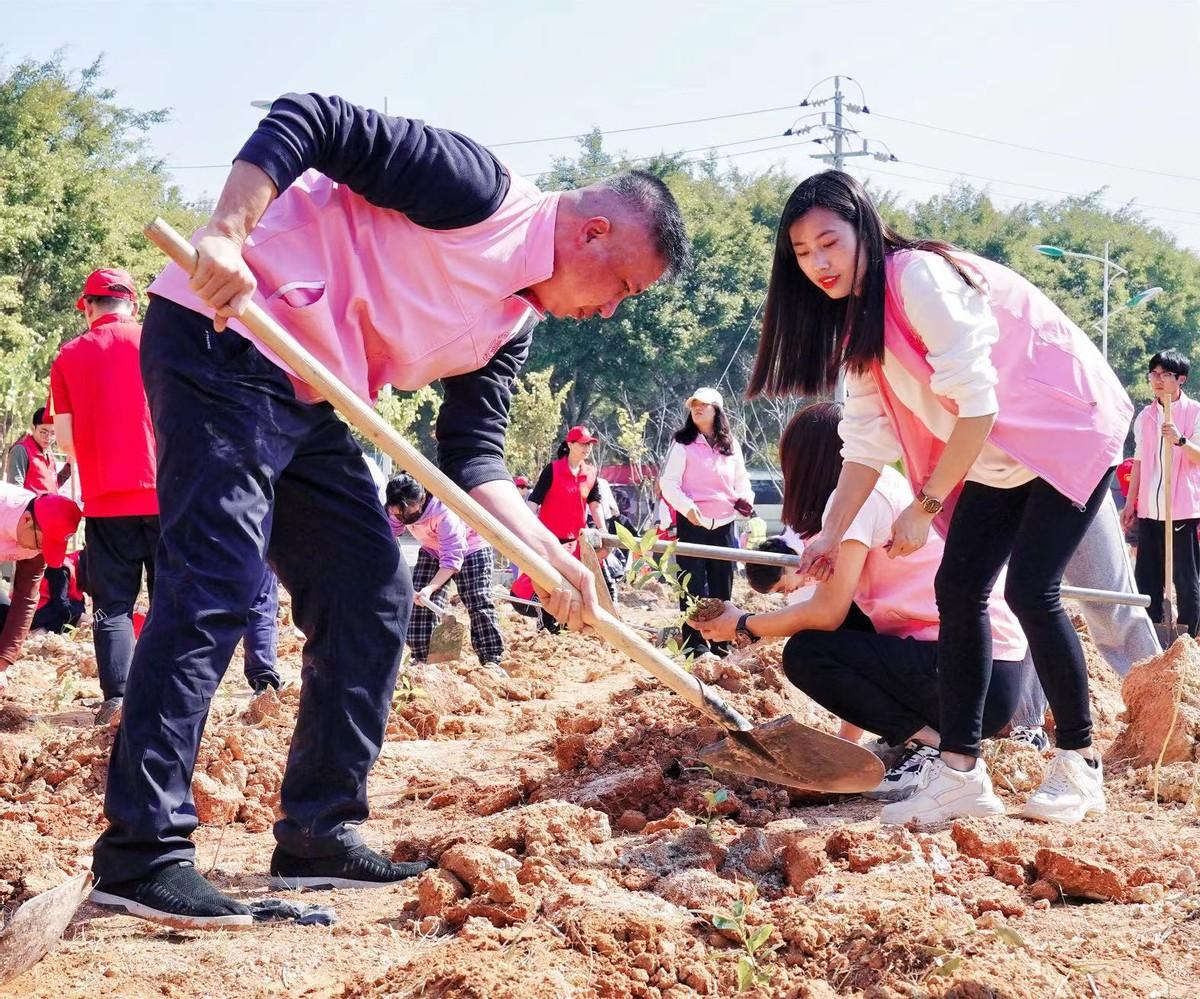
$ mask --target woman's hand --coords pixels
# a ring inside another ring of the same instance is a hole
[[[706,640],[722,642],[735,640],[737,623],[744,611],[730,601],[725,601],[725,611],[718,617],[705,621],[689,622]]]
[[[894,523],[892,537],[888,547],[888,557],[893,559],[913,554],[926,544],[933,517],[914,501],[900,515]]]
[[[1131,531],[1137,522],[1137,503],[1134,497],[1130,496],[1121,512],[1120,517],[1122,527],[1125,532]]]
[[[815,582],[825,582],[833,577],[842,540],[821,531],[806,541],[798,569],[800,574]]]
[[[702,516],[698,508],[693,505],[685,514],[686,519],[694,525],[698,526],[702,526]]]

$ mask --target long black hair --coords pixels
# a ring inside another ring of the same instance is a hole
[[[940,241],[913,240],[899,234],[884,221],[863,186],[851,175],[832,169],[804,179],[788,199],[780,220],[755,365],[747,389],[747,396],[820,393],[832,387],[842,366],[859,373],[883,357],[883,324],[886,283],[885,257],[898,249],[928,250],[944,257],[971,288],[978,286],[952,255],[958,248]],[[855,274],[863,263],[863,278],[845,299],[831,299],[799,269],[789,232],[792,224],[813,208],[824,208],[840,216],[855,228],[857,244]]]
[[[714,420],[711,441],[714,450],[723,455],[733,455],[733,438],[721,406],[714,406]],[[695,423],[689,410],[680,429],[674,435],[674,440],[682,445],[687,446],[694,442],[700,434],[700,430]]]
[[[779,448],[780,468],[784,478],[782,522],[802,538],[807,538],[819,532],[825,507],[837,484],[843,464],[838,426],[842,416],[842,406],[834,401],[811,404],[797,412],[788,423],[781,438]]]

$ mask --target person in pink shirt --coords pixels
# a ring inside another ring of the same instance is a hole
[[[1108,492],[1112,470],[1119,463],[1133,408],[1123,388],[1094,345],[1046,296],[1012,270],[944,243],[906,239],[887,226],[861,184],[843,171],[828,171],[803,180],[788,200],[780,222],[756,363],[747,392],[812,394],[830,390],[844,371],[847,407],[841,426],[844,463],[825,523],[807,545],[801,563],[819,582],[833,577],[846,532],[888,465],[901,459],[916,498],[895,519],[889,557],[907,560],[927,545],[937,520],[946,544],[935,582],[939,619],[940,754],[917,793],[887,811],[888,820],[930,822],[1003,810],[979,755],[982,719],[994,657],[985,608],[1002,566],[1009,564],[1005,598],[1020,621],[1056,721],[1057,753],[1042,785],[1021,811],[1032,820],[1075,822],[1105,809],[1101,760],[1093,744],[1084,652],[1059,596],[1063,571]]]
[[[482,667],[490,672],[503,674],[502,662],[504,650],[492,589],[495,556],[491,547],[438,499],[429,494],[410,474],[403,473],[387,483],[386,506],[394,534],[398,537],[407,530],[420,545],[413,573],[414,605],[407,638],[414,662],[424,662],[428,655],[430,639],[436,620],[429,604],[445,610],[448,600],[448,584],[452,580],[468,613],[472,646]]]
[[[894,468],[886,467],[844,536],[833,576],[820,584],[804,599],[776,612],[753,615],[730,603],[722,617],[698,625],[706,637],[724,639],[741,633],[749,639],[785,636],[784,668],[790,682],[854,728],[842,732],[857,736],[862,729],[880,736],[888,745],[906,748],[871,797],[891,802],[904,800],[918,790],[936,759],[939,745],[938,648],[939,620],[933,585],[945,545],[938,535],[907,560],[889,559],[892,525],[914,496],[908,482]],[[838,429],[843,407],[829,401],[804,408],[791,419],[780,441],[780,466],[785,480],[783,521],[801,540],[816,536],[825,521],[843,464]],[[1026,638],[997,588],[989,598],[988,611],[994,656],[983,716],[983,737],[992,737],[1011,720],[1029,667]],[[757,590],[799,592],[806,580],[797,570],[756,567]]]
[[[679,513],[676,521],[678,542],[730,548],[736,546],[736,518],[753,516],[753,491],[739,444],[730,431],[721,394],[712,387],[698,388],[687,401],[684,423],[676,433],[658,481],[664,500]],[[692,597],[710,597],[726,600],[732,595],[734,564],[727,561],[676,555],[681,573],[687,575],[687,588]],[[683,647],[692,653],[724,655],[729,649],[724,642],[707,642],[691,624],[683,623]],[[687,599],[680,598],[681,609],[686,609]]]
[[[572,319],[611,318],[623,301],[684,267],[689,244],[678,205],[662,180],[644,171],[625,171],[571,191],[543,192],[466,135],[367,109],[335,96],[293,93],[278,98],[236,156],[208,224],[193,237],[197,263],[192,277],[172,263],[152,282],[141,340],[141,363],[155,436],[161,533],[154,606],[136,647],[105,789],[106,828],[94,847],[92,902],[176,927],[203,929],[250,925],[250,909],[216,889],[196,870],[191,780],[206,717],[269,564],[292,597],[293,619],[305,636],[303,684],[280,799],[268,876],[273,887],[382,888],[423,872],[425,860],[395,862],[367,845],[359,828],[368,817],[367,777],[381,749],[413,602],[412,583],[359,446],[332,408],[252,335],[239,318],[251,300],[280,322],[348,388],[369,404],[387,384],[408,392],[437,381],[442,395],[435,433],[440,468],[554,566],[566,583],[542,597],[562,622],[580,628],[600,612],[591,576],[527,510],[504,464],[504,447],[513,382],[529,353],[534,328],[546,314]]]

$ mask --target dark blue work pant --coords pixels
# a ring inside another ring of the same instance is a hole
[[[366,778],[381,748],[412,601],[411,583],[360,450],[330,406],[300,404],[286,375],[234,332],[214,333],[210,319],[155,297],[147,311],[141,342],[142,371],[157,439],[161,531],[153,609],[137,645],[126,689],[123,718],[114,744],[105,800],[108,827],[95,845],[93,869],[100,884],[140,877],[166,864],[195,858],[189,837],[197,822],[190,786],[197,753],[210,702],[247,626],[249,608],[260,588],[266,558],[292,596],[294,621],[306,636],[298,717],[281,791],[283,817],[275,824],[275,838],[288,853],[312,857],[339,854],[361,842],[356,827],[368,816]]]
[[[266,564],[260,588],[249,609],[247,628],[243,641],[244,661],[244,674],[248,684],[253,688],[262,683],[268,684],[277,689],[282,685],[277,665],[278,613],[278,578],[270,566]]]

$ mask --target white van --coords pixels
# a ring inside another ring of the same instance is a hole
[[[768,535],[774,535],[782,532],[782,492],[783,480],[780,472],[767,469],[749,469],[748,473],[754,493],[754,504],[758,516],[765,521]]]

